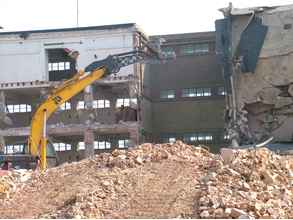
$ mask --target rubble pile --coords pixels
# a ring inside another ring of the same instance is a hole
[[[91,183],[90,179],[85,181],[92,187],[84,188],[68,199],[63,207],[38,216],[42,218],[102,218],[109,217],[114,218],[129,217],[134,210],[124,214],[122,210],[135,208],[129,207],[131,197],[136,199],[137,195],[133,192],[135,187],[131,187],[139,180],[131,178],[144,171],[136,169],[146,164],[159,163],[166,160],[176,162],[192,163],[198,161],[198,158],[202,158],[205,161],[209,161],[212,156],[207,150],[202,147],[196,147],[187,145],[182,142],[178,142],[175,144],[144,144],[128,150],[114,150],[111,154],[107,153],[99,154],[93,159],[88,159],[78,163],[70,164],[60,167],[51,169],[44,175],[44,179],[52,178],[52,181],[58,177],[52,177],[53,172],[55,176],[57,170],[59,175],[65,175],[69,173],[75,173],[79,170],[83,172],[90,172],[94,170],[95,174],[88,173],[88,176],[94,177],[95,183]],[[149,189],[142,184],[142,188],[148,193]],[[133,217],[143,214],[138,211]],[[156,217],[155,213],[147,217]],[[146,176],[150,175],[147,170]],[[144,196],[142,199],[147,200]]]
[[[134,218],[172,218],[176,217],[209,218],[243,218],[256,217],[293,218],[293,212],[291,208],[293,201],[292,175],[293,169],[292,159],[279,156],[265,148],[254,150],[235,150],[228,160],[220,155],[210,153],[204,146],[191,146],[179,141],[173,144],[144,144],[128,150],[115,150],[111,153],[105,153],[97,155],[95,157],[49,169],[45,173],[33,172],[22,188],[21,193],[15,194],[4,203],[0,205],[0,216],[7,218]]]
[[[30,177],[32,172],[30,171],[24,170],[4,171],[0,170],[0,201],[6,199],[8,199],[22,187],[18,186],[20,185],[27,181]]]
[[[265,148],[254,150],[242,150],[234,151],[234,158],[230,162],[224,163],[215,170],[209,170],[207,175],[200,180],[203,186],[201,193],[202,195],[199,201],[200,205],[199,209],[201,210],[200,216],[203,218],[250,218],[293,218],[293,211],[292,207],[293,203],[293,161],[277,155]]]

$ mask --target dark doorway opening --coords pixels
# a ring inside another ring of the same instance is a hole
[[[76,70],[76,61],[69,57],[67,52],[63,49],[49,49],[47,50],[48,58],[48,63],[49,81],[58,81],[71,78],[77,71]]]

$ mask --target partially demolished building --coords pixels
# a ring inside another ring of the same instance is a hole
[[[32,115],[37,106],[52,89],[62,81],[71,78],[77,69],[81,69],[94,61],[103,59],[109,55],[131,51],[140,47],[148,40],[135,24],[119,24],[93,27],[15,32],[0,32],[0,85],[1,97],[0,101],[1,111],[1,152],[12,153],[22,152],[26,144],[30,129],[30,123]],[[135,64],[122,69],[118,76],[112,75],[97,82],[62,106],[48,121],[48,135],[62,161],[77,160],[92,154],[94,150],[111,150],[115,147],[124,148],[139,143],[140,116],[139,97],[141,92],[142,64]],[[80,55],[76,62],[67,54],[71,51],[78,51]],[[122,112],[120,106],[124,106]]]
[[[48,136],[53,144],[61,162],[78,160],[97,152],[110,151],[116,148],[122,149],[143,142],[174,142],[177,138],[193,144],[203,144],[218,146],[225,141],[223,130],[223,113],[225,92],[220,72],[220,66],[215,53],[215,32],[211,32],[180,34],[147,37],[135,24],[107,25],[106,26],[18,32],[0,32],[0,64],[1,118],[0,129],[1,151],[9,154],[22,152],[26,145],[30,129],[31,118],[38,104],[62,81],[71,78],[78,69],[82,69],[93,61],[102,59],[111,54],[115,54],[141,48],[147,44],[162,40],[162,49],[166,54],[175,53],[177,58],[167,63],[137,64],[124,68],[116,75],[112,75],[97,82],[64,104],[48,121]],[[77,50],[81,56],[76,60],[68,55]]]
[[[233,8],[231,4],[228,8],[220,9],[226,18],[216,21],[217,50],[222,66],[226,89],[228,94],[227,96],[226,123],[228,131],[234,145],[255,143],[273,137],[276,142],[292,142],[293,138],[293,119],[292,115],[293,111],[293,45],[293,5],[274,7],[260,7],[240,9]]]

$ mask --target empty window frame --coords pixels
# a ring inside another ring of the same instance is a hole
[[[183,89],[182,92],[182,97],[196,97],[197,93],[196,88],[185,88],[187,89]]]
[[[121,139],[123,140],[118,140],[118,148],[128,148],[129,146],[130,140],[128,139]]]
[[[163,99],[171,99],[175,98],[175,90],[162,90],[160,93],[160,98]]]
[[[78,152],[80,150],[85,150],[85,142],[79,142],[77,148]]]
[[[48,69],[49,81],[59,81],[70,78],[75,74],[76,70],[76,61],[69,56],[68,54],[68,50],[63,48],[56,48],[54,49],[46,49],[46,51],[48,62]]]
[[[24,144],[17,144],[15,145],[6,145],[4,149],[4,154],[10,154],[19,153],[23,153],[24,151]]]
[[[184,134],[183,141],[188,143],[189,142],[194,142],[198,141],[198,135],[194,133],[189,133],[191,134]]]
[[[182,90],[182,97],[195,97],[210,96],[212,95],[211,90],[211,88],[187,88]]]
[[[102,150],[107,149],[111,149],[111,143],[106,141],[94,141],[94,149]]]
[[[213,136],[211,134],[203,133],[199,133],[198,136],[197,140],[200,142],[211,142],[213,140]]]
[[[63,103],[61,106],[60,104],[60,109],[64,111],[65,110],[70,110],[71,108],[71,103],[70,102],[67,102]]]
[[[84,109],[85,107],[85,102],[83,101],[78,101],[77,106],[76,105],[77,110],[80,109]]]
[[[181,47],[180,53],[183,55],[191,55],[195,54],[195,49],[194,45],[185,45]]]
[[[218,87],[217,90],[217,94],[220,95],[225,96],[226,94],[225,88],[223,87]]]
[[[23,104],[18,104],[14,105],[8,105],[6,106],[8,114],[9,113],[18,113],[31,112],[32,110],[31,105]]]
[[[125,107],[130,106],[130,103],[137,104],[137,99],[135,98],[119,98],[121,99],[117,99],[116,103],[116,107],[118,108],[122,106],[123,105]]]
[[[55,151],[59,151],[57,152],[63,151],[67,151],[71,150],[71,144],[61,143],[53,143],[53,144]]]
[[[175,52],[174,48],[170,47],[163,47],[162,50],[162,52],[166,54],[167,55],[171,55],[175,54]]]
[[[292,24],[284,24],[283,29],[288,30],[292,28]]]
[[[48,63],[48,69],[49,73],[51,71],[59,71],[70,70],[70,62],[56,62],[52,63]]]
[[[176,142],[176,136],[174,135],[164,135],[162,139],[163,143],[172,143]]]
[[[211,90],[211,88],[203,88],[203,95],[206,96],[211,96],[212,95]]]
[[[108,100],[94,100],[93,103],[93,108],[110,108],[110,101]]]
[[[180,51],[181,55],[191,55],[196,54],[205,53],[209,52],[209,44],[207,43],[201,43],[197,44],[192,44],[184,45],[182,46]]]
[[[205,53],[209,52],[209,44],[207,43],[200,43],[202,44],[197,44],[195,45],[195,49],[196,53]]]
[[[174,137],[169,137],[168,140],[169,143],[174,143],[176,140],[176,138]]]
[[[184,134],[183,140],[188,143],[191,142],[211,142],[213,139],[213,135],[209,133],[186,133],[188,134]]]

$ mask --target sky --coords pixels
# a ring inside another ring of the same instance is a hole
[[[293,0],[79,0],[79,26],[93,26],[126,23],[135,23],[139,25],[145,33],[149,35],[170,34],[209,31],[214,31],[214,21],[223,17],[221,12],[218,11],[219,8],[227,7],[230,1],[234,7],[238,8],[258,6],[269,6],[289,4],[293,4]],[[13,31],[43,29],[61,28],[70,27],[77,27],[77,0],[0,0],[0,24],[4,29],[0,31]]]

